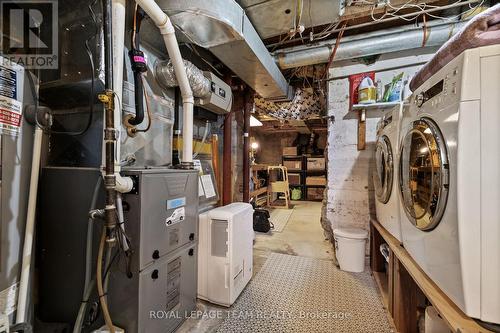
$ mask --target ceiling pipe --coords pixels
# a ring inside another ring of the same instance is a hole
[[[159,29],[164,41],[165,46],[172,62],[181,93],[183,104],[183,147],[181,165],[186,168],[192,168],[193,160],[193,113],[194,97],[189,82],[175,34],[175,30],[170,19],[163,11],[154,0],[136,0],[136,2],[148,15]]]
[[[414,18],[418,14],[420,15],[430,13],[453,9],[458,9],[463,6],[468,5],[482,1],[480,0],[468,0],[466,1],[456,2],[450,5],[440,6],[421,11],[416,13],[414,12],[406,14],[401,15],[397,15],[387,18],[354,25],[345,27],[344,31],[363,28],[379,24],[400,20],[406,18]],[[295,38],[274,43],[265,45],[269,49],[274,49],[274,48],[288,44],[295,43],[299,41],[309,40],[312,37],[309,36],[305,37]],[[339,33],[342,29],[338,28],[328,32],[328,34]],[[318,37],[322,37],[324,33],[318,33],[311,36],[314,38]]]
[[[410,25],[367,33],[360,36],[354,36],[344,37],[340,44],[335,57],[335,61],[351,59],[380,54],[418,48],[423,46],[428,47],[433,47],[442,45],[466,24],[466,21],[456,22],[458,21],[450,22],[441,20],[432,22],[427,25],[427,36],[425,44],[423,40],[424,34],[423,27],[417,27]],[[327,63],[335,43],[331,40],[308,46],[301,46],[284,49],[274,53],[275,59],[281,69],[286,69],[316,64]]]

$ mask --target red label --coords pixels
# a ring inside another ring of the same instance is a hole
[[[20,127],[21,121],[21,115],[11,111],[3,109],[0,109],[0,123],[2,123],[18,127]]]

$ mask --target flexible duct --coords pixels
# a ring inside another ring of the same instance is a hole
[[[194,97],[203,98],[210,96],[211,83],[209,79],[205,77],[202,71],[193,64],[187,60],[184,60],[184,66]],[[178,86],[178,82],[176,77],[174,68],[171,60],[168,60],[157,63],[155,67],[155,76],[159,83],[166,88],[169,88]]]
[[[175,30],[169,18],[158,5],[154,0],[136,0],[136,2],[148,15],[159,29],[164,41],[168,53],[172,62],[181,93],[183,104],[183,141],[182,164],[187,167],[191,167],[193,160],[193,108],[194,100],[193,95],[180,51],[175,34]]]
[[[335,61],[358,58],[373,55],[394,52],[422,47],[424,34],[423,27],[416,27],[413,25],[406,26],[367,33],[360,36],[344,37],[340,44],[335,57]],[[331,40],[307,47],[302,46],[285,49],[275,53],[275,58],[280,68],[285,69],[317,64],[324,63],[328,61],[333,45]],[[427,25],[427,38],[424,44],[428,47],[436,46],[440,46],[464,26],[466,22],[448,22],[440,20],[441,21],[432,22]]]

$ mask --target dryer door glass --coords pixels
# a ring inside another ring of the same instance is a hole
[[[377,143],[376,152],[376,170],[374,180],[377,199],[384,204],[388,202],[392,191],[394,170],[393,163],[393,156],[391,144],[388,137],[384,135],[379,138]]]
[[[449,167],[445,143],[438,128],[430,119],[424,118],[414,121],[410,130],[402,141],[400,164],[400,189],[406,214],[412,223],[421,230],[430,230],[437,226],[445,210],[448,193]]]

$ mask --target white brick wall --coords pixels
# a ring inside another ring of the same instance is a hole
[[[367,230],[373,198],[373,188],[371,180],[371,173],[373,166],[373,158],[376,135],[376,124],[379,119],[368,118],[366,124],[366,139],[367,143],[366,150],[357,151],[357,130],[358,120],[349,113],[349,83],[348,79],[329,81],[328,93],[329,99],[329,116],[334,116],[334,121],[329,124],[328,169],[328,190],[327,217],[333,228],[344,227],[359,227]]]
[[[334,122],[329,122],[328,135],[328,187],[326,211],[326,216],[333,229],[340,227],[358,227],[368,230],[370,215],[375,215],[375,201],[372,177],[374,166],[374,155],[376,140],[376,125],[379,119],[367,117],[366,124],[366,150],[357,151],[357,115],[349,111],[349,81],[346,77],[328,81],[328,115],[334,117]],[[424,52],[418,52],[416,56],[400,53],[401,59],[396,55],[383,55],[379,60],[388,62],[391,68],[387,70],[381,69],[381,62],[370,65],[355,65],[346,61],[337,63],[335,67],[330,70],[330,77],[338,76],[340,72],[346,75],[355,74],[355,72],[349,73],[348,67],[363,72],[377,68],[376,78],[380,78],[384,84],[390,81],[393,76],[403,71],[405,72],[404,78],[415,73],[421,65],[414,65],[420,61]],[[410,94],[407,90],[406,95]]]

